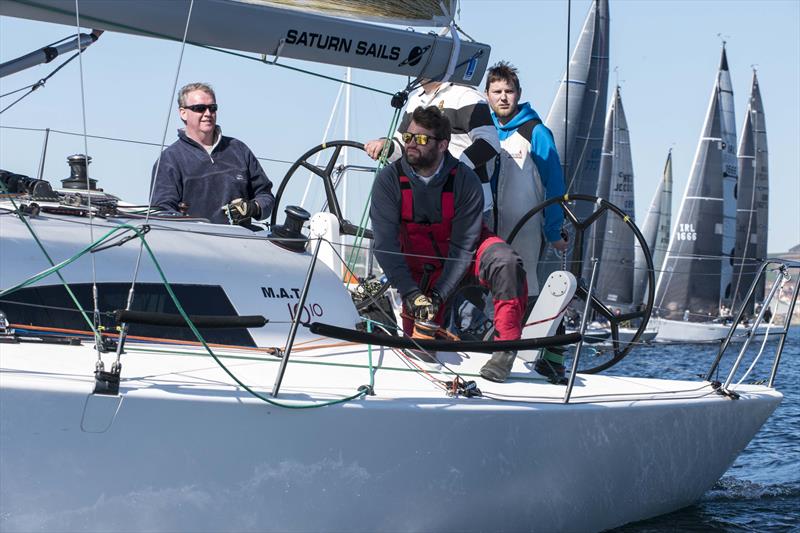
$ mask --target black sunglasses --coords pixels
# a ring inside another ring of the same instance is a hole
[[[182,106],[183,108],[188,109],[196,113],[200,113],[201,114],[208,110],[212,113],[216,113],[218,109],[218,104],[196,104],[194,105]]]
[[[414,134],[409,132],[405,132],[401,134],[401,136],[404,143],[408,144],[413,138],[417,145],[426,145],[429,140],[441,140],[441,139],[425,134]]]

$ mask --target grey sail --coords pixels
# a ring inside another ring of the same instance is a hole
[[[737,199],[738,163],[736,148],[736,130],[734,106],[734,98],[730,74],[728,67],[724,43],[719,76],[720,94],[722,151],[723,165],[723,221],[721,270],[720,281],[722,314],[730,314],[730,310],[733,304],[733,260],[735,256]]]
[[[734,263],[734,309],[738,310],[754,278],[759,265],[767,256],[768,211],[769,188],[767,139],[764,113],[758,80],[754,71],[750,97],[745,117],[738,149],[738,164],[739,174],[737,192],[736,248]],[[765,279],[761,278],[755,292],[755,301],[763,300]],[[754,315],[754,301],[750,300],[746,312],[748,316]]]
[[[656,190],[646,216],[642,229],[642,234],[652,256],[653,263],[657,276],[662,267],[669,243],[672,215],[672,188],[673,184],[672,163],[672,154],[670,149],[665,165],[662,178]],[[637,303],[644,302],[648,296],[646,264],[643,250],[636,244],[634,295],[633,301]]]
[[[596,294],[601,300],[614,309],[626,312],[631,309],[633,302],[634,266],[634,236],[624,221],[619,216],[606,214],[596,224],[598,238],[589,242],[594,245],[600,264],[596,280]],[[603,150],[597,194],[621,209],[633,219],[635,213],[633,171],[629,131],[619,88],[617,87],[607,116],[603,145]]]
[[[565,73],[545,123],[552,132],[562,162],[567,192],[595,195],[598,183],[608,88],[609,28],[609,13],[608,0],[594,0],[584,23],[581,34],[571,54],[568,79]],[[559,267],[560,261],[552,248],[548,247],[540,260],[539,277],[541,284],[550,273]],[[582,218],[591,213],[591,205],[578,204],[576,214]]]
[[[725,50],[723,46],[721,64],[714,83],[707,113],[692,168],[657,286],[655,304],[660,316],[670,319],[687,319],[697,322],[704,322],[718,317],[729,306],[732,276],[731,262],[734,242],[736,166],[731,164],[730,157],[732,152],[731,127],[733,98]]]

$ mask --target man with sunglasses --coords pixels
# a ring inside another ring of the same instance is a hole
[[[407,131],[414,110],[419,107],[437,106],[451,123],[451,140],[449,144],[449,152],[478,174],[484,189],[484,211],[491,209],[492,198],[488,183],[492,172],[487,167],[494,159],[500,151],[500,142],[491,117],[491,113],[484,94],[472,87],[447,82],[424,80],[423,85],[411,93],[397,131],[388,149],[389,160],[394,161],[400,158],[403,146],[399,133]],[[370,157],[377,160],[383,149],[385,138],[370,141],[365,144],[365,150]]]
[[[447,152],[451,136],[449,120],[436,106],[415,108],[407,127],[399,136],[405,145],[404,157],[382,169],[373,186],[370,213],[374,235],[375,255],[389,281],[404,298],[403,328],[406,334],[412,335],[414,319],[441,324],[444,317],[445,303],[467,278],[472,278],[492,292],[494,303],[495,327],[498,340],[520,339],[522,319],[527,296],[526,275],[520,258],[504,241],[488,232],[483,222],[483,193],[480,180],[474,171]],[[482,377],[502,383],[510,373],[516,352],[494,352],[491,359],[481,370]],[[424,362],[436,364],[435,360],[417,355]]]
[[[153,173],[154,179],[152,205],[165,210],[167,214],[186,214],[222,224],[248,224],[252,219],[259,220],[270,215],[275,201],[271,183],[257,159],[246,145],[235,138],[224,136],[216,122],[218,107],[213,89],[205,83],[191,83],[181,89],[178,99],[179,114],[186,127],[178,130],[178,140],[166,148],[154,165]]]

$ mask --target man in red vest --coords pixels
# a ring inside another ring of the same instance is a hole
[[[515,340],[520,338],[524,310],[527,298],[526,275],[521,258],[503,240],[489,232],[483,224],[483,193],[480,180],[474,171],[448,153],[451,130],[449,122],[437,107],[414,109],[409,126],[401,134],[405,148],[403,157],[382,170],[373,187],[370,213],[374,235],[375,255],[388,279],[404,298],[404,331],[410,335],[413,329],[413,319],[442,323],[446,301],[467,278],[473,278],[493,293],[496,340]],[[506,381],[517,353],[510,351],[496,352],[480,372],[484,378],[499,382]]]

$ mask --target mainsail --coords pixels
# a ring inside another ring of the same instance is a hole
[[[634,235],[623,220],[617,216],[608,213],[595,223],[597,239],[590,241],[600,262],[596,284],[596,295],[601,300],[623,312],[629,311],[633,303],[634,263]],[[596,196],[604,198],[624,211],[632,218],[635,211],[633,173],[629,131],[619,89],[617,85],[609,110],[605,128],[600,174]]]
[[[655,192],[643,225],[642,234],[652,256],[652,261],[657,273],[661,270],[668,247],[671,227],[672,211],[672,187],[673,183],[672,166],[672,152],[670,149],[665,165],[662,178]],[[643,251],[637,242],[635,261],[634,302],[643,302],[647,297],[647,267]]]
[[[764,113],[758,80],[754,70],[751,92],[738,149],[738,164],[739,173],[737,195],[736,247],[734,263],[734,309],[738,310],[742,304],[760,263],[767,258],[768,211],[769,188],[767,139]],[[752,317],[754,310],[754,302],[763,299],[765,280],[762,276],[755,292],[755,299],[748,304],[747,315]]]
[[[352,17],[378,19],[386,23],[411,22],[418,26],[441,25],[451,20],[456,3],[425,0],[415,10],[406,9],[408,0],[385,1],[351,0],[334,8],[330,2],[231,0],[179,0],[157,1],[123,0],[79,0],[80,23],[84,27],[181,41],[188,17],[189,22],[187,43],[391,73],[414,77],[440,78],[454,64],[451,82],[479,85],[489,60],[490,46],[478,43],[456,40],[450,37],[356,21]],[[11,16],[74,26],[76,22],[76,2],[61,0],[1,0],[0,15]],[[388,16],[380,17],[377,7],[382,7]],[[306,7],[329,14],[325,15],[310,12]]]
[[[568,192],[594,195],[597,189],[601,156],[608,84],[609,28],[609,13],[608,0],[594,0],[586,17],[581,34],[572,51],[569,67],[569,79],[565,73],[545,123],[552,132],[564,171],[565,184]],[[559,266],[560,262],[552,248],[547,248],[540,262],[539,275],[541,285],[549,274]],[[577,204],[574,212],[581,218],[588,216],[592,208],[591,204]]]
[[[731,302],[732,260],[735,237],[735,193],[737,170],[734,147],[735,138],[732,88],[725,49],[723,45],[721,61],[712,91],[709,106],[694,161],[691,175],[688,181],[657,288],[655,300],[660,316],[671,319],[682,319],[687,310],[689,320],[702,322],[728,313],[723,307],[729,307]]]

